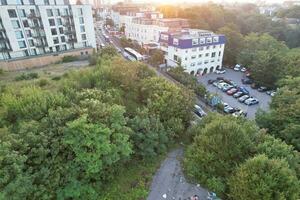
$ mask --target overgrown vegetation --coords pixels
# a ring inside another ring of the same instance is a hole
[[[69,55],[67,56],[63,56],[62,60],[60,61],[64,63],[71,62],[78,60],[78,56]]]
[[[16,82],[17,81],[28,80],[37,79],[39,77],[38,73],[32,72],[30,73],[23,73],[15,77]]]
[[[163,154],[167,149],[184,131],[189,124],[194,100],[193,94],[187,90],[156,76],[154,72],[142,63],[136,62],[129,62],[115,55],[112,49],[108,48],[100,52],[100,58],[96,67],[69,72],[58,80],[44,80],[28,82],[22,86],[13,84],[8,85],[3,91],[0,98],[0,146],[2,154],[0,161],[0,169],[1,179],[0,183],[1,199],[114,199],[119,191],[124,193],[118,195],[124,199],[138,199],[145,198],[151,177],[157,165],[157,157]],[[51,84],[51,90],[46,86]],[[138,177],[142,172],[143,178]]]

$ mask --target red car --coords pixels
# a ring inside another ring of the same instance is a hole
[[[238,89],[234,88],[233,88],[227,91],[228,96],[229,95],[232,95],[238,91]]]

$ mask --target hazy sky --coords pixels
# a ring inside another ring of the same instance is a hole
[[[173,2],[180,3],[185,3],[183,2],[189,3],[206,2],[210,1],[217,2],[234,2],[247,3],[249,2],[256,3],[257,1],[271,3],[281,3],[285,0],[150,0],[150,2],[161,3],[175,3]],[[131,0],[134,2],[149,2],[149,0]],[[123,1],[121,0],[111,0],[112,3]]]

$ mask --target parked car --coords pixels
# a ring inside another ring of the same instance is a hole
[[[247,113],[240,109],[240,110],[237,111],[232,114],[234,117],[238,117],[241,116],[246,117],[247,115]]]
[[[240,109],[238,108],[234,108],[230,106],[226,106],[228,107],[224,108],[224,112],[228,114],[230,114],[234,113]]]
[[[236,64],[234,68],[234,71],[240,71],[241,67],[239,64]]]
[[[228,95],[232,95],[236,93],[236,92],[239,90],[235,88],[231,88],[231,89],[227,91],[227,92]]]
[[[242,96],[237,100],[242,103],[249,98],[251,97],[248,95],[244,95]]]
[[[214,81],[212,85],[216,87],[218,87],[218,84],[221,82],[219,81]]]
[[[233,88],[233,86],[228,84],[226,86],[225,84],[222,88],[222,91],[225,92]]]
[[[212,84],[216,81],[215,80],[209,79],[208,82],[208,84]]]
[[[252,97],[247,99],[243,102],[247,105],[251,105],[258,104],[259,103],[258,99],[254,98],[253,99]]]
[[[238,86],[234,81],[230,80],[229,82],[232,86],[237,87]]]
[[[239,91],[244,92],[242,93],[246,95],[249,94],[249,91],[244,87],[239,87],[239,89],[238,87]]]
[[[267,91],[267,87],[262,87],[264,86],[258,88],[259,93],[260,92],[264,92]]]
[[[202,108],[198,105],[194,105],[194,113],[200,117],[205,117],[203,116],[207,115]]]
[[[223,74],[227,71],[223,69],[219,70],[216,70],[215,73],[218,74]]]
[[[244,66],[242,69],[241,67],[241,72],[246,72],[247,70]]]
[[[238,98],[244,95],[244,93],[240,91],[238,92],[236,92],[233,96],[234,98]]]
[[[274,91],[270,93],[270,96],[273,96],[271,97],[275,96],[276,92]]]
[[[253,84],[253,80],[251,79],[241,79],[242,83],[245,84]]]
[[[228,85],[228,84],[224,82],[220,82],[217,87],[222,90],[223,87]]]

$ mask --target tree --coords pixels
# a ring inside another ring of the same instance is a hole
[[[260,112],[257,114],[256,121],[259,126],[268,130],[268,132],[276,137],[284,140],[288,144],[294,145],[295,149],[299,151],[300,147],[300,137],[299,133],[300,129],[299,123],[300,124],[299,118],[300,112],[300,98],[299,94],[300,88],[300,77],[288,78],[284,79],[279,82],[280,89],[276,95],[272,99],[269,112]]]
[[[235,167],[245,160],[255,152],[255,139],[259,131],[255,124],[244,119],[239,119],[229,116],[224,116],[217,114],[208,117],[208,119],[201,125],[196,127],[190,135],[195,135],[194,141],[188,148],[185,155],[184,164],[187,174],[194,179],[210,189],[216,192],[220,195],[224,195],[227,186],[226,184],[226,180],[231,174]]]
[[[226,26],[225,26],[218,30],[218,33],[223,34],[226,36],[226,42],[224,54],[224,63],[228,65],[233,65],[237,63],[236,60],[236,58],[238,54],[241,50],[243,45],[243,37],[241,33],[240,33],[235,25],[231,24]]]
[[[274,87],[275,84],[279,79],[282,73],[282,56],[283,52],[287,51],[288,49],[282,42],[278,42],[275,38],[267,34],[260,35],[256,34],[250,34],[245,37],[244,47],[243,48],[238,55],[237,59],[239,63],[248,67],[251,71],[251,75],[257,83],[261,84],[268,87]]]
[[[229,196],[234,200],[238,200],[243,199],[243,200],[262,199],[266,200],[281,199],[289,199],[294,200],[298,199],[300,193],[299,188],[299,181],[295,175],[295,174],[289,167],[285,160],[275,159],[270,159],[263,155],[259,155],[255,157],[248,160],[239,167],[232,176],[229,182],[230,192]]]
[[[159,67],[159,65],[164,63],[164,52],[160,50],[154,50],[151,54],[149,59],[149,63],[154,66],[157,67]]]

